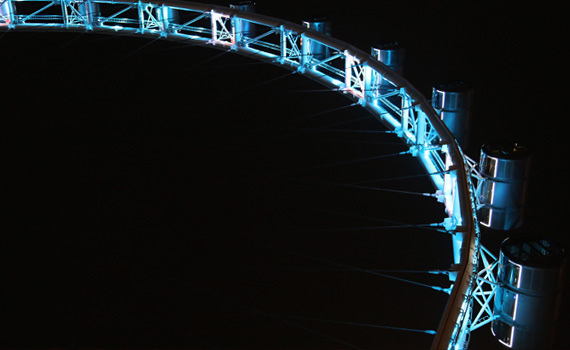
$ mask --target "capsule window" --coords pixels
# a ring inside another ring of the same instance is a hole
[[[500,320],[495,320],[492,329],[494,334],[498,341],[507,346],[512,348],[513,326],[510,325]]]
[[[503,302],[502,313],[507,316],[513,319],[514,320],[515,319],[517,303],[518,299],[518,294],[508,290],[509,289],[503,289],[504,292],[503,297]]]
[[[493,177],[496,177],[497,173],[497,159],[492,157],[486,157],[484,164],[484,166],[483,173]]]
[[[481,203],[493,204],[495,195],[495,182],[493,181],[488,180],[484,180],[481,185],[480,190],[479,199]]]
[[[501,274],[505,283],[511,286],[518,288],[520,285],[520,266],[516,264],[514,264],[510,261],[509,261],[504,265],[504,269],[502,274]]]
[[[512,286],[516,286],[519,287],[520,281],[520,266],[510,263],[508,266],[509,273],[508,277],[508,281]]]

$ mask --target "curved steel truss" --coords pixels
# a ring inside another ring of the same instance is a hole
[[[461,151],[454,139],[425,98],[407,81],[364,52],[346,43],[289,22],[239,10],[198,3],[169,1],[161,2],[147,2],[126,0],[0,0],[0,30],[37,31],[62,30],[111,34],[117,33],[163,39],[227,50],[271,63],[302,74],[354,100],[397,134],[430,174],[440,200],[445,204],[447,218],[443,224],[451,234],[454,254],[454,260],[450,277],[454,284],[432,347],[436,349],[456,349],[467,348],[470,331],[473,299],[476,291],[477,263],[479,256],[479,239],[472,188],[468,167]],[[331,53],[325,57],[316,53],[316,47],[325,48]]]

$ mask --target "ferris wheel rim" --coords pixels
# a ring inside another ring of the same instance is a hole
[[[441,145],[445,147],[456,179],[455,188],[458,203],[452,203],[461,214],[456,233],[460,238],[459,256],[456,265],[457,276],[432,347],[436,349],[445,349],[453,347],[460,339],[468,323],[469,296],[472,286],[479,252],[478,231],[473,196],[467,168],[462,152],[450,132],[424,97],[405,79],[361,50],[347,43],[313,31],[297,24],[275,18],[215,5],[177,1],[151,2],[96,0],[73,1],[69,0],[25,0],[21,2],[39,2],[50,3],[54,6],[70,7],[80,3],[121,4],[137,7],[142,17],[147,6],[151,6],[154,12],[158,8],[189,10],[199,12],[212,20],[210,40],[200,39],[196,40],[169,32],[166,25],[162,28],[145,30],[143,23],[144,17],[139,18],[139,25],[131,28],[119,28],[120,26],[104,26],[86,22],[80,22],[70,25],[64,15],[61,23],[56,22],[41,23],[41,19],[26,24],[34,16],[38,16],[39,11],[22,19],[13,5],[14,0],[5,0],[0,2],[0,31],[8,30],[19,31],[35,31],[90,32],[99,34],[124,35],[155,38],[194,44],[236,53],[271,63],[283,68],[298,72],[330,88],[335,89],[360,104],[386,125],[385,115],[379,115],[378,108],[367,100],[367,92],[364,86],[355,86],[356,91],[352,91],[351,80],[354,76],[347,78],[344,82],[324,75],[300,56],[299,61],[279,61],[279,57],[265,55],[261,49],[252,50],[236,40],[236,36],[217,41],[215,31],[219,23],[215,22],[214,18],[226,19],[233,27],[239,20],[272,28],[281,34],[292,33],[306,39],[333,48],[346,60],[350,59],[356,62],[346,70],[345,75],[356,66],[366,67],[368,73],[373,72],[392,82],[410,101],[409,108],[418,113],[422,113],[434,129]],[[429,172],[428,153],[422,157],[420,143],[417,138],[412,140],[404,132],[400,138],[411,148],[416,147],[416,151],[420,152],[418,159]],[[394,124],[387,124],[394,129]]]

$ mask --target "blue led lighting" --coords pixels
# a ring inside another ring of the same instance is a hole
[[[456,281],[433,344],[434,349],[454,348],[458,342],[467,341],[469,331],[466,320],[471,314],[471,294],[478,251],[478,233],[468,168],[461,150],[430,104],[410,83],[376,59],[351,45],[331,37],[285,21],[235,9],[205,4],[181,2],[150,2],[98,0],[20,0],[37,6],[19,7],[14,0],[0,0],[0,30],[45,31],[56,29],[113,35],[117,33],[163,39],[210,47],[243,55],[274,64],[302,74],[347,97],[360,104],[391,130],[396,131],[403,143],[416,150],[417,159],[431,176],[436,191],[445,204],[448,217],[445,224],[450,231],[460,224],[461,230],[454,233],[454,254],[457,267]],[[256,37],[249,37],[243,33],[236,34],[236,25],[256,27]],[[316,47],[325,48],[331,55],[323,58],[311,52]]]

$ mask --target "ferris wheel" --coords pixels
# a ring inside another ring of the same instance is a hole
[[[368,119],[329,123],[324,127],[304,123],[324,113],[317,112],[296,118],[239,131],[239,135],[255,138],[262,130],[264,143],[273,132],[300,134],[325,132],[338,134],[365,133],[381,138],[393,148],[389,153],[378,154],[375,147],[363,158],[342,158],[343,152],[350,156],[350,148],[342,146],[341,157],[316,164],[307,159],[300,163],[280,163],[270,172],[245,174],[241,182],[238,197],[264,183],[302,183],[310,192],[320,188],[333,189],[328,195],[331,203],[343,196],[342,191],[360,191],[381,192],[404,196],[418,194],[426,199],[423,203],[425,212],[439,210],[439,221],[424,223],[404,223],[400,220],[385,221],[374,217],[374,211],[380,207],[367,205],[373,198],[367,199],[357,213],[347,213],[334,206],[314,210],[313,214],[331,222],[326,228],[311,222],[307,228],[294,233],[309,241],[322,239],[322,233],[348,233],[392,229],[431,230],[443,235],[446,247],[441,249],[449,254],[448,268],[429,270],[430,274],[444,276],[445,283],[438,285],[399,276],[395,271],[376,269],[335,259],[343,253],[308,254],[285,244],[277,245],[275,239],[261,240],[240,238],[239,244],[231,234],[218,234],[229,246],[247,243],[257,249],[267,249],[291,257],[304,259],[331,271],[369,275],[395,283],[410,284],[446,296],[440,323],[432,329],[418,329],[401,325],[374,325],[368,322],[286,314],[285,309],[273,314],[258,307],[249,307],[249,313],[267,316],[270,320],[300,327],[343,346],[358,348],[327,333],[298,324],[302,321],[328,324],[408,331],[433,336],[432,349],[467,349],[470,331],[494,320],[488,301],[496,294],[492,270],[497,266],[496,259],[480,245],[477,215],[478,198],[471,176],[476,165],[464,156],[454,137],[430,103],[406,80],[387,66],[382,54],[390,50],[375,49],[371,55],[328,35],[323,21],[316,18],[299,25],[254,13],[246,4],[229,8],[190,2],[147,2],[92,0],[26,0],[22,1],[4,0],[0,3],[0,30],[8,32],[45,31],[63,31],[147,38],[216,49],[233,57],[241,56],[288,71],[287,77],[294,75],[308,78],[351,101],[334,108],[331,113],[359,107],[367,112]],[[404,169],[421,169],[415,174],[409,174],[389,163],[382,170],[382,180],[362,177],[364,171],[394,157],[406,157]],[[431,190],[406,190],[396,187],[386,188],[379,183],[405,179],[417,180],[420,173],[429,180]],[[327,170],[356,165],[361,178],[341,179],[344,175]],[[355,228],[343,223],[338,217],[357,219],[369,224]],[[287,195],[279,200],[285,203],[292,201],[298,189],[284,191]],[[346,237],[338,236],[339,248],[349,244]],[[220,302],[232,304],[233,300],[225,295],[219,295]],[[493,210],[486,210],[486,224],[491,224]],[[254,168],[260,159],[256,158],[243,161]],[[227,84],[222,75],[217,75],[219,85]],[[241,211],[232,220],[239,221],[246,213]],[[428,238],[412,238],[419,245]],[[298,148],[303,152],[303,147],[317,147],[299,143]],[[493,162],[494,154],[489,150],[488,162]],[[280,227],[295,226],[282,221]],[[223,96],[213,103],[224,104]],[[512,335],[504,344],[512,345]],[[204,236],[217,232],[205,230]],[[480,258],[485,267],[479,271]],[[214,221],[225,219],[214,215]],[[473,305],[481,305],[475,313]],[[403,240],[395,235],[391,239]],[[269,213],[259,209],[265,216]]]

